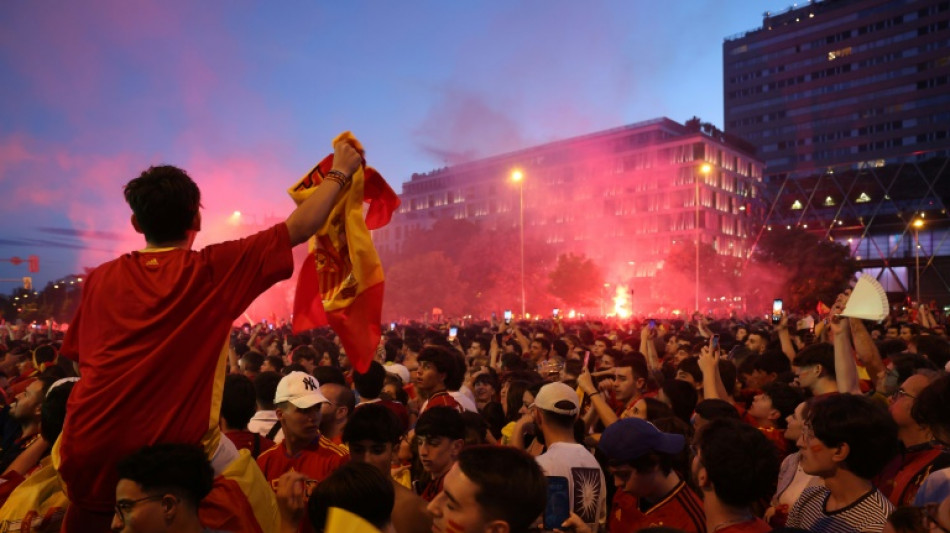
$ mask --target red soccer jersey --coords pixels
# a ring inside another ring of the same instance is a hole
[[[637,498],[622,490],[617,490],[611,507],[608,525],[608,531],[612,533],[623,533],[636,531],[651,527],[666,527],[679,529],[688,533],[705,533],[705,516],[702,501],[682,480],[672,491],[647,510],[641,510]]]
[[[257,461],[265,477],[276,492],[278,478],[284,473],[292,470],[302,473],[312,480],[318,482],[323,480],[331,473],[349,460],[349,452],[341,446],[335,444],[322,435],[301,451],[292,456],[288,455],[285,441],[261,453]]]
[[[769,533],[773,528],[761,519],[757,518],[719,528],[715,532],[717,533]]]
[[[463,410],[459,403],[446,391],[441,391],[432,395],[420,411],[420,415],[432,407],[450,407],[462,413]]]
[[[129,253],[94,270],[85,281],[80,307],[66,335],[61,353],[79,363],[82,378],[75,386],[68,401],[69,414],[53,454],[71,502],[93,511],[112,511],[117,481],[115,462],[145,445],[166,442],[202,444],[210,458],[220,441],[218,422],[231,323],[268,287],[292,274],[293,262],[288,231],[284,222],[269,229],[240,240],[211,245],[200,251],[173,249]]]
[[[230,430],[224,434],[230,439],[237,449],[245,449],[249,450],[255,459],[264,451],[265,451],[276,445],[273,441],[256,433],[245,430]]]

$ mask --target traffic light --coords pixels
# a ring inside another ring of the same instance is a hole
[[[28,258],[29,266],[29,273],[35,273],[39,272],[39,260],[38,256],[34,255],[30,255]]]

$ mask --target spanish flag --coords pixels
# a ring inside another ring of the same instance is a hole
[[[340,338],[343,347],[354,368],[361,373],[366,371],[375,354],[381,334],[380,327],[384,282],[383,269],[368,231],[385,226],[400,203],[399,198],[375,169],[364,165],[354,173],[351,181],[339,195],[325,223],[309,241],[309,251],[299,274],[294,303],[293,330],[297,332],[329,325]],[[287,191],[298,205],[308,198],[332,168],[333,154],[325,158]],[[343,139],[350,143],[363,155],[363,148],[349,132],[345,132],[333,142]],[[362,207],[364,201],[369,204],[365,219]]]

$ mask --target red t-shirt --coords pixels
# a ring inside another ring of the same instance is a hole
[[[441,391],[432,395],[420,411],[420,415],[432,407],[450,407],[462,413],[463,409],[457,401],[447,391]]]
[[[690,533],[705,533],[705,515],[702,501],[682,480],[672,491],[647,510],[641,510],[638,499],[624,490],[618,490],[614,497],[608,521],[608,531],[612,533],[625,533],[651,527],[666,527],[678,529]]]
[[[218,423],[231,323],[267,288],[292,274],[293,262],[287,225],[281,223],[244,239],[215,244],[198,251],[176,249],[148,252],[132,252],[99,267],[86,278],[79,308],[64,339],[61,354],[79,362],[82,378],[73,389],[68,402],[69,414],[53,454],[70,500],[91,511],[112,511],[117,481],[115,462],[145,445],[166,442],[201,444],[211,458],[221,438]]]

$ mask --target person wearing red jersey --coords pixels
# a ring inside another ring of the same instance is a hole
[[[453,377],[457,376],[461,371],[458,366],[455,356],[445,348],[438,346],[428,346],[423,349],[418,358],[419,365],[415,382],[416,388],[426,400],[420,410],[420,415],[428,409],[439,406],[452,408],[462,413],[463,408],[449,392],[447,386],[447,382],[453,381]]]
[[[221,437],[218,420],[231,324],[261,292],[293,273],[292,247],[308,240],[325,221],[340,191],[361,163],[359,154],[345,139],[334,143],[334,168],[307,199],[284,222],[243,239],[211,245],[198,252],[190,250],[201,225],[199,188],[183,170],[170,166],[151,167],[126,185],[123,193],[133,212],[132,226],[145,236],[146,246],[96,268],[85,280],[79,307],[65,338],[61,354],[78,362],[82,378],[69,399],[69,416],[53,452],[53,459],[71,502],[63,531],[106,530],[112,516],[117,476],[115,462],[145,445],[166,442],[201,444],[218,474],[238,456],[233,446]]]
[[[613,532],[637,531],[644,528],[661,526],[680,529],[690,533],[706,533],[706,520],[701,500],[673,469],[674,456],[685,448],[685,436],[662,432],[650,423],[638,418],[627,418],[619,420],[605,429],[598,446],[607,457],[608,469],[618,489],[608,516],[608,531]]]
[[[220,426],[226,437],[233,442],[237,449],[248,449],[255,460],[264,451],[276,445],[273,441],[257,433],[249,431],[247,427],[248,422],[256,411],[256,398],[254,384],[245,374],[228,374],[225,379],[220,420]]]
[[[276,493],[278,489],[278,479],[285,473],[292,470],[306,476],[309,480],[307,484],[308,494],[312,487],[350,459],[346,449],[332,442],[320,433],[321,405],[329,402],[321,393],[316,377],[295,370],[283,378],[278,385],[275,397],[276,413],[284,434],[283,442],[262,453],[256,461]],[[303,520],[305,529],[310,520]]]
[[[702,493],[706,519],[705,529],[709,532],[724,533],[764,533],[773,529],[767,523],[753,514],[750,507],[773,488],[779,472],[779,460],[774,447],[767,437],[753,427],[732,419],[718,419],[706,424],[697,437],[697,453],[691,464],[692,477]]]

